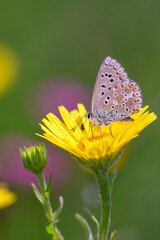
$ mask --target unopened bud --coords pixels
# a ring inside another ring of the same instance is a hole
[[[41,171],[47,166],[48,162],[48,153],[46,148],[44,144],[43,145],[39,144],[37,147],[37,145],[26,148],[25,146],[23,151],[20,147],[20,152],[24,168],[27,170],[32,172],[36,174],[37,173]]]

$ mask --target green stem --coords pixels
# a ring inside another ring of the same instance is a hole
[[[99,231],[98,240],[107,240],[107,238],[109,230],[111,218],[111,195],[109,182],[108,169],[105,170],[95,171],[95,175],[96,177],[97,183],[99,190],[101,205],[101,216],[100,227]]]
[[[43,171],[41,172],[40,172],[37,174],[36,175],[39,185],[40,189],[44,199],[44,208],[46,216],[49,222],[53,222],[54,221],[52,208],[51,205],[49,197],[48,196],[47,198],[45,193],[47,186],[46,188],[46,184]]]

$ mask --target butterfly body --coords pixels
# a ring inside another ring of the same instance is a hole
[[[100,126],[104,125],[108,125],[110,122],[115,121],[116,117],[116,116],[115,112],[111,111],[113,112],[108,112],[107,110],[99,108],[99,109],[96,110],[92,113],[88,113],[86,116],[86,118],[95,124]]]
[[[107,125],[112,122],[117,121],[134,121],[130,116],[135,113],[137,113],[142,105],[142,98],[141,91],[138,84],[132,80],[129,79],[127,74],[124,69],[117,60],[113,59],[110,57],[106,57],[102,63],[99,71],[97,77],[93,93],[91,109],[93,110],[85,116],[88,120],[96,125],[102,126],[103,125]]]

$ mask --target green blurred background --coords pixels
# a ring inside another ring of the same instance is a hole
[[[103,59],[108,55],[119,60],[128,72],[129,77],[139,83],[142,90],[144,105],[150,105],[150,110],[159,115],[160,111],[160,83],[159,79],[160,61],[160,1],[147,0],[99,1],[92,0],[84,1],[57,1],[31,1],[9,0],[0,2],[0,47],[4,46],[10,50],[15,63],[15,71],[0,99],[1,116],[0,121],[0,143],[4,144],[4,137],[6,141],[3,151],[9,152],[18,146],[12,144],[14,137],[10,141],[6,139],[14,135],[34,141],[42,141],[33,134],[41,131],[38,124],[44,116],[42,112],[34,113],[41,108],[41,93],[37,93],[38,89],[50,79],[55,80],[63,78],[63,84],[59,81],[62,87],[67,86],[69,78],[82,85],[90,99],[98,70]],[[119,173],[115,185],[113,194],[111,230],[117,229],[116,240],[141,240],[160,239],[160,170],[159,147],[159,119],[141,133],[139,138],[133,140],[129,147],[127,161]],[[83,231],[74,216],[75,212],[79,212],[88,218],[82,208],[85,204],[99,217],[99,204],[95,188],[93,176],[81,169],[68,154],[50,144],[49,147],[63,157],[61,176],[67,175],[62,182],[59,178],[59,184],[55,185],[52,194],[52,202],[55,209],[58,204],[58,196],[63,195],[65,203],[59,227],[66,239],[84,240]],[[14,179],[6,179],[1,174],[0,181],[8,181],[12,191],[16,192],[19,200],[12,206],[0,212],[0,239],[5,240],[32,239],[36,240],[49,239],[44,228],[46,221],[42,207],[34,197],[30,186],[16,184]],[[16,154],[9,158],[12,166],[9,170],[16,173]],[[86,104],[88,111],[90,104],[85,100],[86,96],[82,95],[81,102]],[[67,174],[64,165],[69,165],[69,177]],[[56,162],[53,170],[53,180],[56,172]],[[48,93],[43,91],[42,86],[43,97],[47,98]],[[3,162],[5,158],[5,152],[3,154],[4,159],[0,156],[0,161]],[[8,177],[12,174],[5,168]],[[54,105],[58,107],[59,102],[55,100]],[[37,100],[39,104],[38,108],[35,103]],[[3,163],[0,171],[3,173]],[[97,226],[93,225],[95,232]],[[61,157],[58,161],[61,165]],[[53,97],[55,92],[53,87]],[[54,158],[49,161],[54,161]]]

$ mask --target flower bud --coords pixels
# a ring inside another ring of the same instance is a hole
[[[27,170],[32,172],[36,174],[39,172],[40,172],[47,166],[48,162],[48,153],[46,148],[44,144],[43,145],[39,144],[39,146],[35,145],[27,148],[25,146],[23,151],[20,147],[20,152],[24,168]]]

